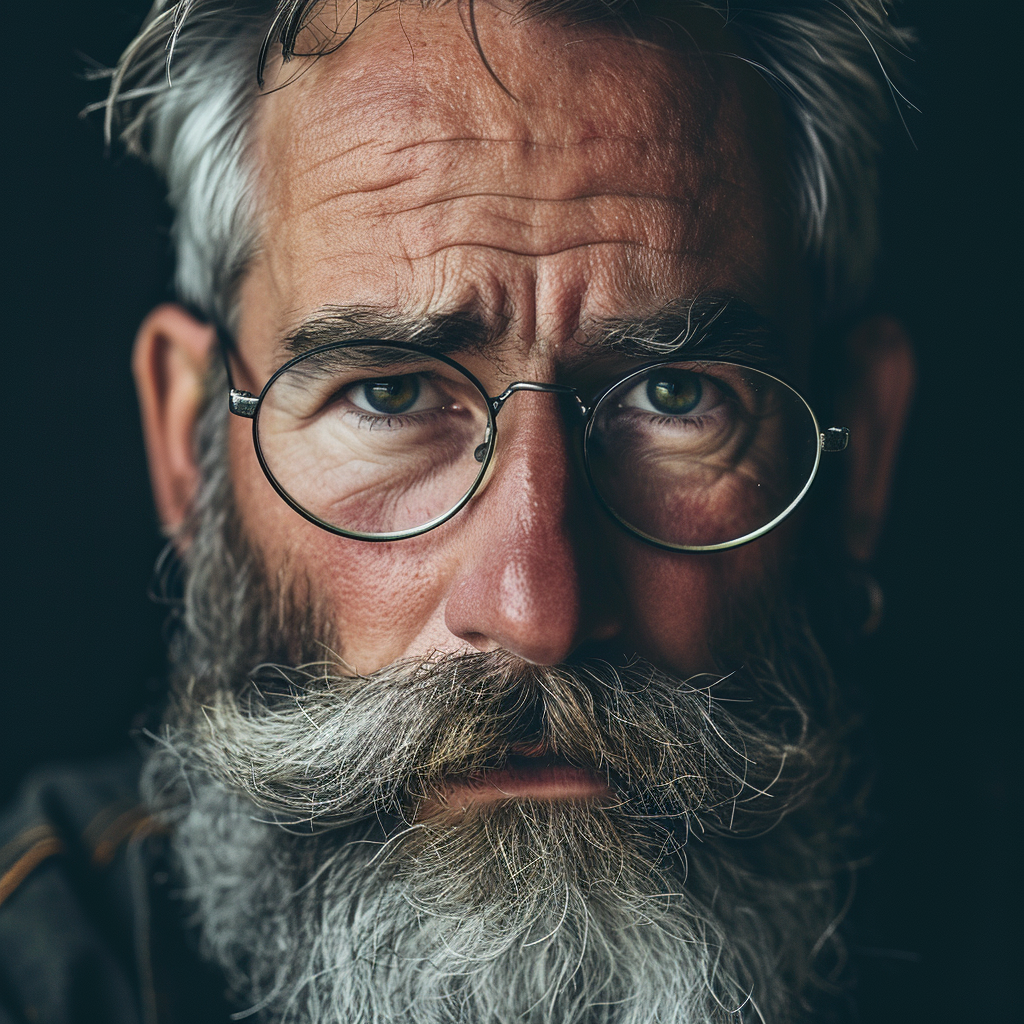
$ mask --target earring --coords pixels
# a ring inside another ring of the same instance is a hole
[[[870,636],[877,631],[882,621],[884,612],[884,594],[876,578],[862,566],[851,571],[851,581],[860,595],[857,602],[859,612],[862,617],[859,624],[858,631],[861,636]]]

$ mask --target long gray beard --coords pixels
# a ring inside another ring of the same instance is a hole
[[[143,781],[148,800],[174,829],[173,844],[206,957],[221,967],[240,1007],[269,1022],[557,1022],[561,1024],[794,1020],[834,930],[837,818],[824,810],[839,774],[827,666],[809,633],[790,611],[750,630],[743,666],[725,677],[676,678],[637,658],[614,664],[597,658],[548,669],[528,665],[504,653],[451,656],[395,665],[366,678],[347,673],[330,652],[337,644],[303,584],[267,577],[236,524],[223,459],[210,454],[188,556],[183,622],[174,646],[175,694],[160,741],[151,754]],[[518,749],[539,749],[607,777],[615,801],[497,801],[459,815],[431,812],[448,779],[505,765]],[[223,452],[223,418],[215,404],[205,418],[205,452]]]

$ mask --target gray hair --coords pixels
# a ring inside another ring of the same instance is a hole
[[[177,249],[176,285],[180,299],[230,327],[236,286],[259,244],[254,171],[246,149],[252,106],[262,87],[262,67],[275,46],[286,61],[301,54],[294,49],[300,32],[323,13],[324,0],[156,0],[148,18],[114,70],[106,108],[108,137],[118,119],[121,137],[131,152],[148,159],[166,180],[174,217],[173,236]],[[884,135],[901,98],[894,84],[896,58],[912,41],[911,33],[890,23],[883,0],[751,0],[733,9],[728,0],[676,0],[680,8],[701,7],[718,13],[779,97],[788,126],[792,193],[804,249],[817,286],[818,316],[825,321],[857,308],[872,284],[877,248],[877,165]],[[624,15],[625,0],[521,0],[524,13],[573,21]],[[319,19],[320,54],[338,48],[348,36],[324,33]],[[659,3],[652,13],[663,18],[669,5]],[[642,17],[648,0],[634,0]]]

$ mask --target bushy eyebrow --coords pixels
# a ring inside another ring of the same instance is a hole
[[[785,362],[785,341],[776,327],[748,303],[733,296],[717,294],[673,301],[643,317],[597,318],[584,322],[581,333],[582,346],[601,352],[611,352],[637,359],[654,359],[699,351],[700,358],[732,360],[771,369]],[[333,306],[321,308],[281,342],[282,354],[290,358],[329,344],[358,341],[414,343],[436,353],[450,356],[489,349],[500,344],[508,325],[507,318],[498,323],[472,312],[441,313],[424,316],[366,306]]]
[[[330,306],[321,309],[283,340],[281,347],[285,356],[294,357],[328,344],[357,341],[414,343],[442,355],[481,350],[496,340],[501,328],[488,324],[480,317],[472,313],[462,312],[418,316],[398,311],[366,306]]]
[[[586,344],[603,351],[612,351],[632,358],[652,359],[699,352],[701,359],[731,360],[765,368],[778,367],[786,361],[786,346],[784,336],[773,323],[742,299],[727,295],[709,295],[691,299],[680,299],[667,304],[644,318],[607,318],[593,321],[585,327]]]

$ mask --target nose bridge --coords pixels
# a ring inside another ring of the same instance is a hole
[[[507,418],[498,434],[497,478],[505,481],[501,486],[543,502],[552,514],[543,518],[549,528],[566,517],[575,490],[572,453],[573,429],[561,413],[559,397],[575,393],[572,389],[546,385],[518,389],[537,393],[522,398],[520,407]]]
[[[493,400],[497,442],[487,488],[508,487],[515,481],[512,498],[546,492],[547,512],[544,522],[549,524],[570,515],[570,506],[578,505],[582,495],[591,493],[583,469],[581,428],[585,423],[588,410],[576,389],[570,386],[539,381],[518,381],[511,384]],[[507,405],[509,410],[499,425],[498,415]],[[510,403],[509,399],[520,392],[526,392]]]
[[[583,577],[592,570],[583,563],[590,558],[586,510],[581,507],[586,484],[580,479],[572,452],[571,432],[552,397],[540,395],[518,406],[499,435],[493,475],[484,491],[468,510],[468,552],[447,603],[446,616],[450,630],[483,650],[504,648],[533,663],[550,664],[563,660],[597,628],[589,599],[585,600]],[[549,392],[553,395],[576,394],[571,388],[545,386],[518,390]]]
[[[521,397],[498,433],[495,471],[488,490],[504,524],[502,542],[506,555],[524,567],[529,560],[534,583],[539,584],[556,571],[566,587],[574,579],[577,554],[572,521],[579,521],[578,511],[580,482],[576,477],[572,448],[573,432],[559,409],[558,397],[567,391],[561,390]]]

